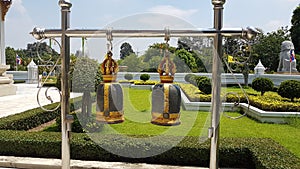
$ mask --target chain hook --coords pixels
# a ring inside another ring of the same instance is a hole
[[[165,39],[167,46],[170,39],[170,31],[169,27],[166,27],[165,30],[165,38],[164,41]]]
[[[107,51],[112,51],[113,50],[113,46],[112,42],[113,38],[112,33],[112,28],[107,28],[106,34],[107,42],[108,40],[107,47]]]

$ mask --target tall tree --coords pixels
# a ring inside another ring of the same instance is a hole
[[[212,56],[213,47],[212,49],[213,39],[206,37],[183,37],[178,39],[178,44],[177,42],[178,48],[177,46],[177,51],[183,49],[190,53],[192,57],[195,61],[196,63],[196,67],[190,67],[192,65],[189,65],[190,68],[193,72],[209,72],[211,71],[212,59],[211,54]]]
[[[120,59],[123,59],[121,60],[126,59],[124,58],[128,56],[133,53],[134,53],[134,52],[131,45],[129,43],[125,42],[121,45],[120,50]]]
[[[5,51],[6,57],[6,64],[9,65],[10,65],[10,69],[8,70],[15,70],[16,62],[16,54],[15,49],[10,47],[6,47]]]
[[[177,68],[177,71],[180,72],[188,72],[192,71],[193,72],[197,72],[197,64],[195,59],[191,53],[184,49],[179,49],[181,50],[176,50],[175,55],[174,62]]]
[[[131,53],[130,55],[124,58],[124,61],[123,59],[121,63],[120,61],[120,66],[127,66],[127,71],[130,72],[139,72],[141,71],[146,67],[143,61],[142,62],[142,58],[138,57],[135,53]]]
[[[275,31],[265,34],[260,34],[257,38],[255,43],[253,46],[253,55],[257,55],[258,57],[253,58],[253,62],[258,63],[258,59],[261,59],[262,64],[270,71],[277,71],[278,66],[279,62],[279,56],[281,48],[281,43],[286,40],[290,39],[289,29],[288,31],[287,27],[283,27]]]
[[[291,34],[291,38],[293,43],[295,47],[295,53],[300,54],[300,3],[299,6],[293,11],[292,20],[291,18],[291,23],[292,25],[290,30]]]
[[[151,60],[153,57],[160,56],[162,59],[163,55],[163,51],[159,49],[153,48],[149,47],[151,48],[149,48],[146,50],[144,55],[142,56],[144,56],[144,60],[142,61],[146,62],[150,62],[148,61]]]

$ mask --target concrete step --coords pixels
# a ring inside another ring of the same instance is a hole
[[[71,169],[202,169],[198,167],[173,166],[165,165],[148,164],[142,163],[133,163],[113,162],[109,162],[91,161],[71,160]],[[12,168],[17,169],[17,168],[21,169],[60,169],[61,167],[61,160],[59,159],[52,159],[38,158],[20,157],[4,156],[0,156],[0,167],[7,167],[2,169]]]

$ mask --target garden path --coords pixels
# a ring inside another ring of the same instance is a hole
[[[0,97],[0,118],[19,113],[35,108],[39,107],[39,105],[37,101],[37,95],[38,95],[40,99],[41,106],[42,105],[52,104],[50,103],[52,102],[45,98],[45,91],[48,89],[44,87],[43,88],[39,88],[38,89],[37,84],[14,84],[17,88],[17,90],[16,95],[4,96]],[[48,91],[48,96],[51,96],[53,102],[59,102],[60,98],[58,91],[53,88],[49,88]],[[82,95],[79,93],[71,93],[70,96],[72,98]],[[40,89],[40,90],[39,95],[38,94],[39,89]]]

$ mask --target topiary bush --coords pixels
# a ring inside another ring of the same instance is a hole
[[[196,78],[196,82],[199,90],[203,92],[205,94],[211,94],[212,90],[211,78],[210,80],[208,77],[202,76],[197,76]]]
[[[148,74],[141,74],[140,76],[140,80],[146,81],[150,79],[150,75]]]
[[[129,81],[130,80],[134,79],[133,78],[133,75],[128,73],[124,75],[124,78]]]
[[[287,81],[283,81],[280,85],[278,89],[278,94],[282,97],[291,99],[291,100],[293,103],[295,98],[300,98],[300,81],[294,80],[285,80]]]
[[[185,81],[189,83],[192,83],[194,77],[195,79],[196,75],[194,74],[188,73],[190,74],[186,74],[184,78]]]
[[[98,65],[97,61],[94,60],[87,57],[78,57],[76,63],[74,67],[74,70],[71,77],[72,77],[72,91],[75,92],[92,91],[90,92],[95,91],[95,86],[96,78],[98,70]]]
[[[274,85],[273,81],[268,78],[264,78],[260,77],[259,78],[255,78],[252,82],[252,88],[257,91],[260,92],[261,92],[261,96],[263,96],[265,92],[270,91],[272,91],[274,86]]]

